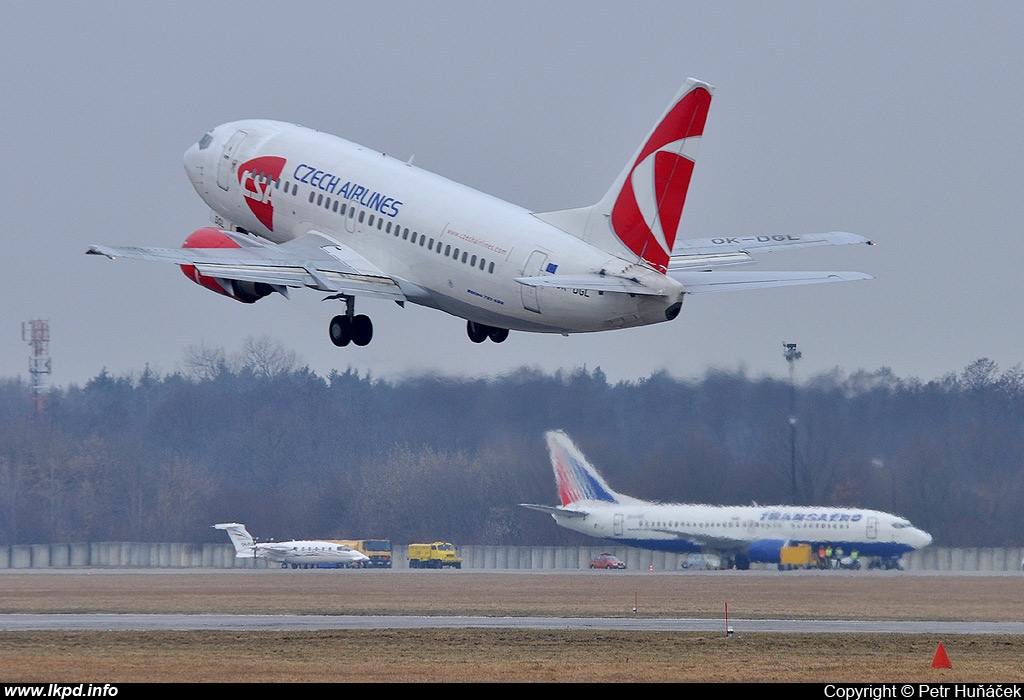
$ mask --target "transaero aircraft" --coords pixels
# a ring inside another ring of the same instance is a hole
[[[560,506],[519,504],[527,508],[550,514],[559,526],[628,546],[679,553],[709,551],[725,554],[739,570],[749,568],[749,562],[779,563],[782,546],[803,543],[840,547],[847,552],[858,551],[860,555],[891,562],[907,552],[930,545],[932,537],[901,517],[882,512],[857,508],[794,506],[723,506],[653,503],[622,495],[611,489],[564,432],[551,430],[546,436],[561,502]]]
[[[256,543],[243,524],[237,523],[219,523],[213,527],[227,532],[236,550],[236,558],[263,558],[281,564],[281,568],[310,568],[322,564],[358,567],[369,561],[369,557],[344,545],[335,542],[298,540],[279,542]]]
[[[186,172],[200,197],[210,207],[212,224],[190,234],[181,249],[91,246],[87,253],[177,263],[190,280],[221,295],[249,304],[276,292],[287,297],[290,288],[309,287],[344,303],[345,310],[329,323],[329,336],[336,346],[369,344],[374,331],[369,316],[354,313],[356,296],[415,303],[466,319],[470,340],[504,342],[510,330],[567,334],[642,326],[676,319],[686,294],[871,278],[859,272],[777,272],[721,270],[752,261],[751,253],[821,245],[870,243],[869,239],[849,233],[785,234],[744,233],[713,238],[677,240],[685,201],[713,90],[709,84],[689,79],[599,202],[592,206],[537,214],[343,139],[300,126],[265,119],[226,123],[206,133],[184,156]]]

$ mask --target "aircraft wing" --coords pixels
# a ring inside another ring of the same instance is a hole
[[[686,533],[675,530],[654,528],[652,531],[674,536],[675,538],[689,541],[702,547],[715,551],[720,551],[724,552],[733,551],[742,548],[744,543],[738,540],[703,536],[698,536],[691,533]]]
[[[849,271],[807,271],[803,272],[785,271],[739,271],[691,270],[673,271],[670,267],[668,275],[683,285],[685,292],[690,294],[723,291],[741,290],[772,287],[872,279],[873,277],[864,273]]]
[[[570,518],[579,518],[586,517],[589,513],[586,511],[581,510],[567,509],[562,507],[532,504],[519,504],[520,506],[550,514]]]
[[[223,232],[241,246],[228,248],[148,248],[93,245],[85,252],[112,258],[122,257],[183,265],[192,265],[201,274],[208,277],[263,283],[280,287],[308,287],[319,291],[367,296],[403,301],[407,300],[396,282],[353,250],[313,231],[283,244],[264,243],[245,236]]]

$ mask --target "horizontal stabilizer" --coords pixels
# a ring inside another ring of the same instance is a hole
[[[670,269],[668,275],[682,284],[686,293],[692,294],[723,291],[746,290],[751,289],[873,279],[873,277],[864,273],[849,271],[784,271],[780,272],[766,271],[721,271],[675,270]]]
[[[747,252],[769,252],[824,245],[874,244],[870,239],[854,233],[836,231],[831,232],[796,235],[792,234],[727,236],[677,241],[672,253],[672,263],[678,258],[726,253]]]
[[[664,292],[644,285],[635,280],[621,277],[598,274],[582,274],[580,275],[549,275],[530,277],[520,277],[515,280],[524,285],[536,287],[551,287],[567,289],[584,289],[597,292],[611,292],[650,296],[663,296]]]
[[[563,507],[531,504],[519,504],[520,506],[553,515],[570,518],[581,518],[586,517],[589,513],[585,511],[569,509]]]

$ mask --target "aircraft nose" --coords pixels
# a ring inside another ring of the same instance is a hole
[[[187,175],[198,193],[202,196],[204,192],[204,182],[215,167],[215,163],[211,162],[216,144],[216,129],[205,133],[199,140],[186,150],[183,157],[183,162]]]
[[[932,540],[932,536],[928,533],[922,530],[917,530],[917,538],[920,542],[919,547],[925,547],[931,544]]]
[[[203,172],[202,161],[198,144],[193,144],[190,148],[186,150],[183,160],[186,173],[193,185],[198,189],[201,187]]]

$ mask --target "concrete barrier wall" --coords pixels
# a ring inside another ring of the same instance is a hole
[[[107,542],[39,545],[0,545],[0,569],[88,567],[175,568],[266,568],[267,562],[236,558],[231,544],[147,543]],[[463,569],[482,570],[546,570],[587,569],[591,558],[601,552],[610,552],[626,562],[628,569],[666,571],[679,570],[686,555],[614,546],[581,547],[465,545],[459,548]],[[905,570],[936,571],[1022,572],[1024,548],[956,548],[930,547],[904,555],[903,566]],[[395,545],[393,563],[395,569],[408,569],[406,545]]]

